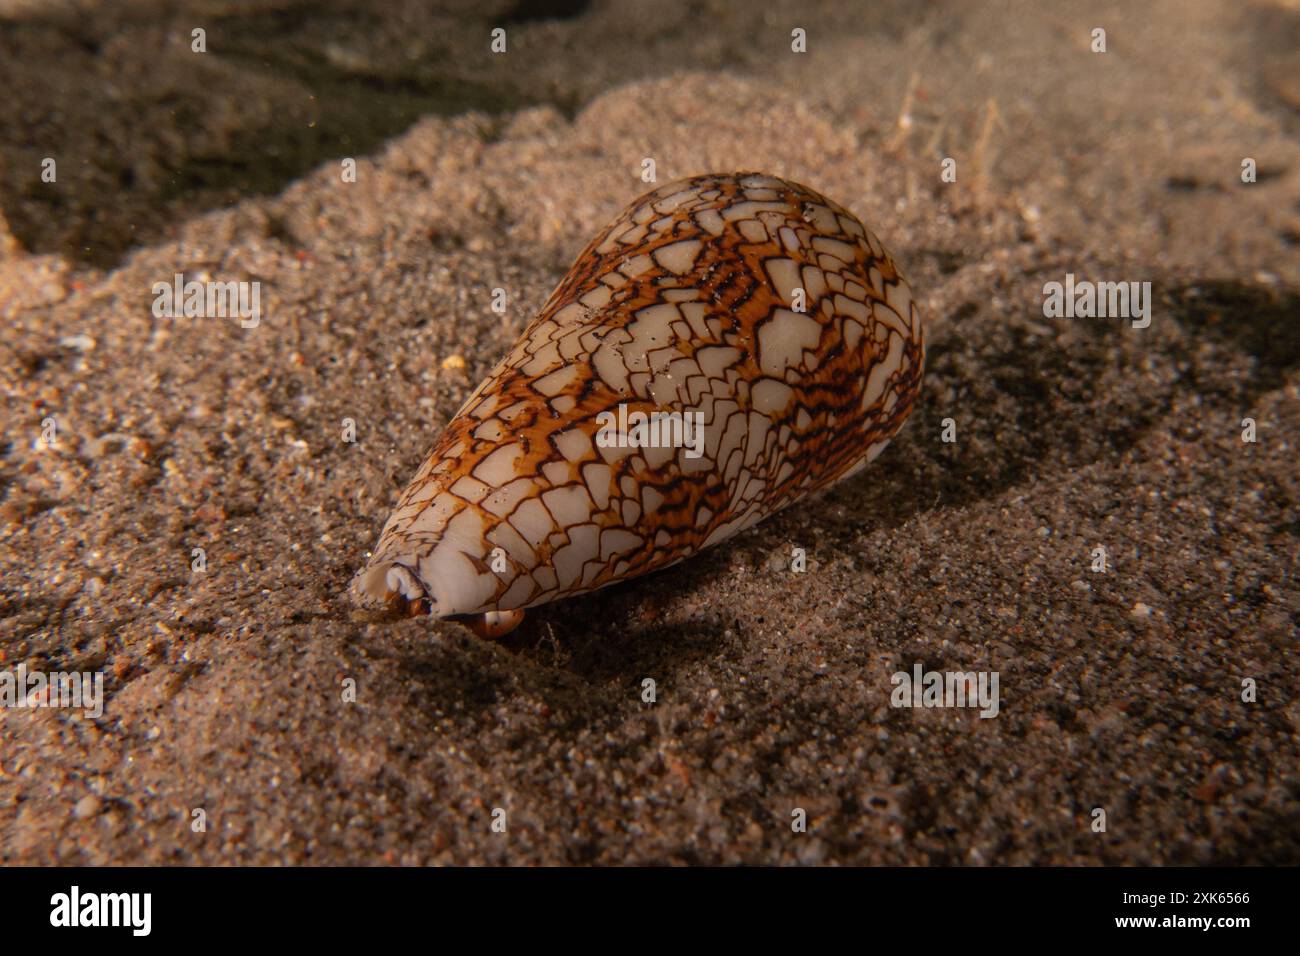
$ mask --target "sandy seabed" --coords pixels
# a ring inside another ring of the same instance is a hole
[[[0,709],[0,860],[9,863],[1273,863],[1300,862],[1297,432],[1300,422],[1300,10],[1295,3],[1006,4],[832,5],[559,4],[549,20],[482,5],[396,3],[377,9],[264,1],[214,4],[3,4],[0,37],[0,361],[5,440],[0,458],[0,668],[103,671],[105,713]],[[805,183],[851,208],[881,237],[906,275],[930,325],[930,352],[922,402],[897,440],[862,474],[669,571],[538,610],[503,643],[484,642],[458,625],[356,608],[346,594],[395,498],[451,415],[519,333],[589,238],[638,193],[646,156],[662,181],[711,170],[758,169]],[[1044,316],[1043,286],[1066,276],[1153,283],[1152,324]],[[262,321],[155,318],[151,288],[175,276],[260,282]],[[998,672],[1000,711],[891,708],[891,674],[923,669]],[[488,30],[506,24],[508,54],[488,54]],[[190,52],[193,26],[206,27],[208,53]],[[808,53],[790,52],[791,28],[807,30]],[[58,160],[57,183],[40,181],[45,156]],[[509,290],[506,314],[491,310],[493,288]],[[356,158],[356,183],[341,180],[340,158]],[[1107,29],[1107,52],[1091,51],[1093,28]],[[808,554],[806,573],[788,567],[794,547]],[[940,179],[943,158],[956,159],[957,182]]]

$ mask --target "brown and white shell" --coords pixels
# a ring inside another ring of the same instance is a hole
[[[363,598],[425,601],[434,616],[477,615],[488,633],[501,633],[522,618],[522,609],[582,593],[669,566],[737,533],[804,496],[853,474],[875,458],[901,427],[919,394],[925,355],[925,330],[908,286],[878,239],[847,209],[802,185],[759,173],[703,175],[662,186],[631,204],[585,248],[534,321],[455,415],[402,495],[356,584]]]

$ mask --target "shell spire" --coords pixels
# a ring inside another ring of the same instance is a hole
[[[901,428],[920,391],[925,355],[924,327],[909,288],[877,238],[850,211],[805,186],[759,173],[702,175],[663,186],[635,201],[588,245],[522,336],[455,415],[403,493],[355,587],[362,599],[424,601],[435,616],[476,615],[486,632],[501,633],[522,618],[521,609],[583,593],[668,566],[750,527],[772,513],[863,468]]]

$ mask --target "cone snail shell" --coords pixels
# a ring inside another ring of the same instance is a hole
[[[908,417],[920,389],[925,355],[925,329],[909,288],[877,238],[847,209],[799,184],[757,173],[703,175],[663,186],[635,201],[589,244],[512,349],[463,404],[406,488],[355,585],[362,600],[407,600],[437,616],[475,615],[478,632],[498,636],[522,620],[522,609],[593,590],[674,564],[751,526],[785,506],[857,472],[878,455]]]

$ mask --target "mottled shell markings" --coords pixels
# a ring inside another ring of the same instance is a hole
[[[402,495],[357,583],[365,598],[427,601],[434,616],[477,614],[490,634],[517,623],[521,609],[592,590],[673,564],[748,527],[806,495],[854,473],[876,457],[903,424],[920,391],[925,351],[924,327],[908,287],[879,241],[848,210],[803,186],[760,173],[705,175],[663,186],[635,202],[589,244],[520,339],[459,410]],[[704,424],[701,456],[684,447],[604,447],[597,439],[605,411],[617,414],[622,404],[628,413],[700,413]]]

